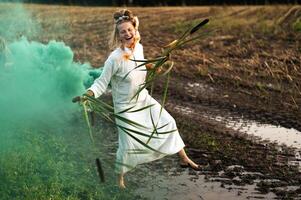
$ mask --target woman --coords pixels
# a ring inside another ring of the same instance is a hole
[[[119,139],[118,140],[119,144],[117,152],[116,165],[116,170],[118,174],[118,183],[121,188],[125,188],[124,178],[124,174],[139,164],[152,161],[175,153],[179,153],[181,160],[181,166],[188,167],[198,170],[201,167],[188,158],[183,148],[185,146],[177,130],[176,124],[174,120],[164,108],[160,113],[161,106],[156,100],[151,97],[145,88],[134,99],[133,97],[144,82],[147,73],[145,67],[133,69],[141,63],[130,60],[144,60],[143,49],[142,45],[139,43],[140,35],[138,31],[138,18],[132,14],[130,10],[122,10],[114,13],[114,18],[115,22],[112,37],[111,46],[117,47],[110,55],[106,61],[101,76],[95,80],[92,86],[88,89],[86,94],[90,96],[98,97],[104,93],[109,83],[111,84],[114,107],[114,112],[117,113],[128,108],[133,107],[128,112],[124,112],[119,115],[143,125],[145,128],[130,125],[116,118],[116,123],[120,126],[127,128],[127,130],[135,130],[128,134],[118,126]],[[158,132],[171,132],[167,134],[155,134],[151,137],[155,123],[158,128]],[[129,112],[132,110],[136,110],[147,106],[151,107],[137,112]],[[135,134],[135,131],[143,132],[148,136]],[[148,145],[152,150],[137,141],[137,139]]]

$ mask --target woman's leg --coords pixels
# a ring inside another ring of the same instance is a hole
[[[181,159],[181,164],[185,165],[188,164],[193,168],[196,169],[198,169],[200,166],[191,160],[187,155],[184,149],[185,148],[181,149],[178,153]]]
[[[124,177],[124,173],[122,173],[118,175],[118,184],[121,189],[125,189],[126,187],[125,188]]]

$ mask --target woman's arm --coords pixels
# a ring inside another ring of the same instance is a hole
[[[110,81],[112,77],[117,71],[118,67],[112,58],[109,57],[106,61],[102,72],[99,78],[96,79],[90,88],[89,87],[86,94],[90,96],[94,96],[96,98],[103,94],[107,88]]]

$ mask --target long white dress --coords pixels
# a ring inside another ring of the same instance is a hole
[[[117,48],[110,55],[106,61],[101,76],[94,81],[93,85],[89,88],[94,94],[96,98],[103,94],[107,88],[108,84],[111,83],[114,108],[114,112],[117,113],[126,109],[133,107],[132,109],[119,115],[128,119],[136,122],[145,127],[134,126],[115,118],[116,123],[121,126],[126,128],[127,133],[118,126],[118,146],[115,171],[118,173],[125,173],[139,164],[148,162],[179,152],[185,146],[177,130],[176,123],[172,116],[164,109],[160,114],[161,105],[154,99],[150,96],[147,89],[143,89],[139,94],[138,98],[131,99],[145,81],[146,73],[145,66],[135,69],[133,68],[142,63],[137,63],[128,59],[128,57],[138,60],[144,60],[143,48],[141,44],[136,43],[134,50]],[[146,109],[136,112],[130,112],[152,104],[154,105]],[[157,127],[157,132],[149,139],[155,127]],[[141,135],[135,131],[143,132],[146,135]],[[128,76],[124,79],[128,72],[130,72]],[[148,146],[140,144],[142,142]]]

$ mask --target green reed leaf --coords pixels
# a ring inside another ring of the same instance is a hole
[[[84,95],[88,100],[92,102],[97,103],[96,105],[100,105],[106,108],[110,111],[114,111],[114,108],[110,105],[96,98],[86,95]]]
[[[147,86],[147,84],[144,84],[143,86],[139,88],[135,94],[131,99],[130,101],[132,101],[136,96],[138,98],[140,96],[138,96],[142,90],[144,90]]]
[[[91,126],[90,121],[88,115],[87,107],[85,103],[83,103],[84,113],[85,118],[87,125],[91,141],[92,141],[92,144],[94,144],[94,140]]]
[[[136,130],[125,127],[117,124],[117,126],[123,129],[127,129],[125,130],[129,131],[133,133],[137,133],[136,134],[146,137],[149,137],[149,135]],[[159,139],[164,139],[159,137],[154,137],[154,138]]]
[[[144,65],[148,63],[143,63],[139,65],[134,68],[127,73],[122,79],[123,80],[125,80],[128,75],[133,71],[139,68],[144,66]]]
[[[168,87],[169,85],[170,74],[169,72],[165,82],[164,88],[164,92],[163,96],[162,103],[160,111],[160,116],[161,114],[166,102],[167,94]]]
[[[150,104],[150,105],[143,107],[142,108],[131,111],[128,112],[130,113],[138,112],[144,110],[145,110],[155,105],[156,104]]]
[[[154,82],[153,80],[151,84],[150,94],[152,97],[153,93],[154,87]]]
[[[204,33],[201,33],[194,37],[187,40],[183,41],[182,42],[178,44],[177,48],[179,48],[186,44],[191,42],[202,38],[203,37],[208,36],[208,35],[213,33],[217,31],[218,30],[210,30]]]
[[[150,63],[162,60],[163,58],[164,60],[166,56],[162,56],[164,57],[159,57],[154,59],[146,60],[141,60],[129,59],[132,61],[139,62],[143,62],[143,63],[137,66],[131,70],[124,76],[122,80],[123,80],[133,71],[149,63]]]
[[[163,153],[153,148],[148,145],[146,144],[148,143],[145,143],[137,138],[127,131],[128,130],[123,129],[124,133],[125,132],[131,137],[139,143],[145,147],[153,151],[160,153]]]
[[[160,127],[157,128],[157,130],[159,130],[165,127],[171,123],[169,122],[165,124]]]
[[[160,75],[160,76],[164,76],[170,72],[173,67],[174,63],[175,62],[171,62],[171,64],[166,71],[165,71],[161,74]]]
[[[96,114],[100,116],[110,122],[114,122],[112,123],[115,124],[113,119],[112,119],[108,113],[95,109],[94,112],[95,110]]]
[[[159,61],[165,58],[167,56],[163,56],[159,57],[151,59],[142,60],[130,59],[131,61],[140,62],[144,62],[145,64],[144,65],[148,63],[152,63],[158,61]]]
[[[117,113],[117,114],[121,114],[126,112],[130,110],[136,106],[135,104],[134,106],[132,106]]]
[[[176,131],[178,131],[178,129],[173,129],[173,130],[161,132],[157,132],[158,135],[163,134],[168,134],[172,133]]]
[[[150,116],[153,127],[153,130],[150,136],[149,137],[148,141],[145,143],[148,144],[153,137],[154,134],[157,133],[157,125],[155,125],[151,110],[150,108]]]
[[[113,114],[114,117],[132,126],[136,127],[145,128],[145,129],[148,128],[132,120],[130,120],[126,118],[116,114]]]

